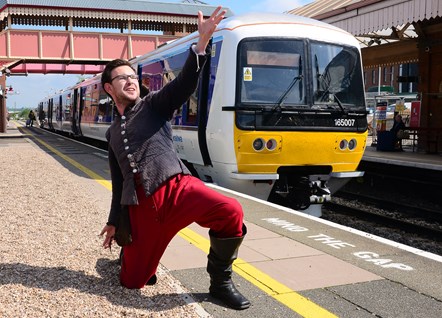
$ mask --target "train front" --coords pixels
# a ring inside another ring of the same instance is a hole
[[[322,203],[330,199],[332,194],[352,178],[364,175],[357,168],[366,146],[367,124],[361,58],[356,41],[348,35],[335,30],[324,29],[324,34],[316,35],[306,27],[301,29],[299,36],[276,36],[246,37],[239,42],[237,53],[235,117],[234,139],[238,170],[235,177],[242,180],[250,179],[256,186],[263,185],[271,191],[267,199],[319,217]]]

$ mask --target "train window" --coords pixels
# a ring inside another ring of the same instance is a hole
[[[196,89],[189,99],[187,103],[187,105],[186,124],[191,125],[196,125],[197,121],[198,100],[198,93],[199,93],[198,89]]]
[[[61,109],[61,103],[60,96],[55,96],[53,99],[53,112],[54,114],[53,119],[54,117],[56,121],[61,121],[62,118],[61,117],[62,112]]]
[[[311,43],[312,65],[312,72],[314,76],[313,84],[314,96],[314,104],[313,108],[318,109],[324,108],[329,109],[335,108],[340,111],[350,108],[354,110],[357,109],[365,109],[365,105],[363,80],[360,57],[359,53],[356,48],[347,47],[326,43]]]
[[[180,109],[175,112],[172,119],[172,124],[176,125],[180,125],[191,126],[197,125],[198,98],[199,91],[197,85],[197,88],[190,97],[185,104],[180,107]],[[164,85],[174,79],[181,71],[181,69],[176,69],[163,75],[163,81]]]
[[[83,103],[82,122],[85,123],[91,123],[95,122],[98,117],[98,113],[99,99],[99,91],[96,86],[96,84],[91,84],[93,85],[88,85],[85,89],[85,93],[83,96]]]
[[[281,101],[286,105],[299,105],[304,104],[305,90],[302,80],[298,80],[303,76],[304,47],[304,43],[299,40],[250,39],[241,42],[239,50],[238,76],[240,85],[239,96],[240,102],[244,105],[268,104],[273,105],[281,103]]]
[[[150,91],[157,91],[175,79],[180,73],[189,53],[186,51],[179,54],[168,57],[166,59],[141,66],[142,78],[142,84],[149,88]],[[197,125],[198,97],[199,92],[197,88],[189,99],[174,113],[171,120],[171,124],[176,125],[181,125],[192,126]]]
[[[107,95],[101,85],[102,84],[98,84],[99,101],[98,102],[98,111],[95,118],[95,121],[101,123],[111,123],[113,118],[113,112],[111,100]]]
[[[171,121],[172,124],[175,125],[196,126],[197,124],[198,99],[198,90],[197,88],[190,97],[185,104],[184,104],[177,110],[175,112]]]
[[[63,107],[62,108],[63,111],[62,118],[63,116],[62,120],[70,122],[72,119],[72,103],[71,94],[69,91],[68,93],[64,93],[62,96],[62,103]]]

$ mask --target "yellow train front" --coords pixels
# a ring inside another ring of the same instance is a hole
[[[321,204],[350,179],[364,174],[356,170],[366,146],[367,124],[361,60],[358,43],[354,37],[342,30],[321,22],[291,15],[265,14],[254,13],[225,19],[219,26],[212,39],[210,56],[201,74],[197,91],[175,116],[172,122],[174,144],[181,159],[203,180],[266,200],[277,202],[319,217]],[[152,90],[158,89],[175,77],[187,55],[189,46],[198,39],[195,33],[167,45],[134,61],[144,84]]]

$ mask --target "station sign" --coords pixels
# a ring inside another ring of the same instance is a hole
[[[419,127],[420,125],[420,120],[421,106],[421,102],[419,101],[413,101],[411,104],[410,124],[410,127]]]
[[[387,102],[385,101],[383,102],[378,102],[376,105],[376,130],[379,131],[385,131],[386,129],[387,109]]]

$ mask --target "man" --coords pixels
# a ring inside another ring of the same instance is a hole
[[[36,117],[35,116],[34,112],[31,110],[28,115],[29,121],[29,126],[32,127],[33,127],[33,123]]]
[[[402,134],[405,128],[405,125],[400,114],[395,115],[395,120],[391,129],[389,130],[393,133],[394,143],[394,148],[396,148],[400,151],[403,151],[402,144],[402,139],[403,137],[399,135],[400,130],[401,132],[402,130]]]
[[[233,262],[237,257],[238,249],[246,233],[246,228],[243,222],[243,210],[238,202],[207,187],[198,179],[193,177],[178,157],[172,144],[172,130],[169,121],[174,113],[191,95],[196,88],[199,72],[211,50],[206,47],[218,24],[224,17],[225,12],[219,6],[206,21],[198,11],[198,42],[190,48],[189,55],[181,73],[159,91],[149,93],[141,100],[138,78],[128,61],[118,60],[111,61],[106,67],[102,75],[102,86],[115,102],[117,113],[116,117],[106,134],[109,144],[109,158],[112,182],[112,202],[108,221],[100,235],[106,234],[102,247],[110,248],[113,240],[123,206],[128,208],[131,226],[132,243],[124,247],[121,263],[120,282],[128,288],[141,288],[145,285],[155,284],[157,266],[168,244],[178,231],[194,222],[209,229],[211,246],[208,258],[207,270],[210,276],[210,294],[234,309],[247,309],[251,304],[236,288],[231,279]]]

